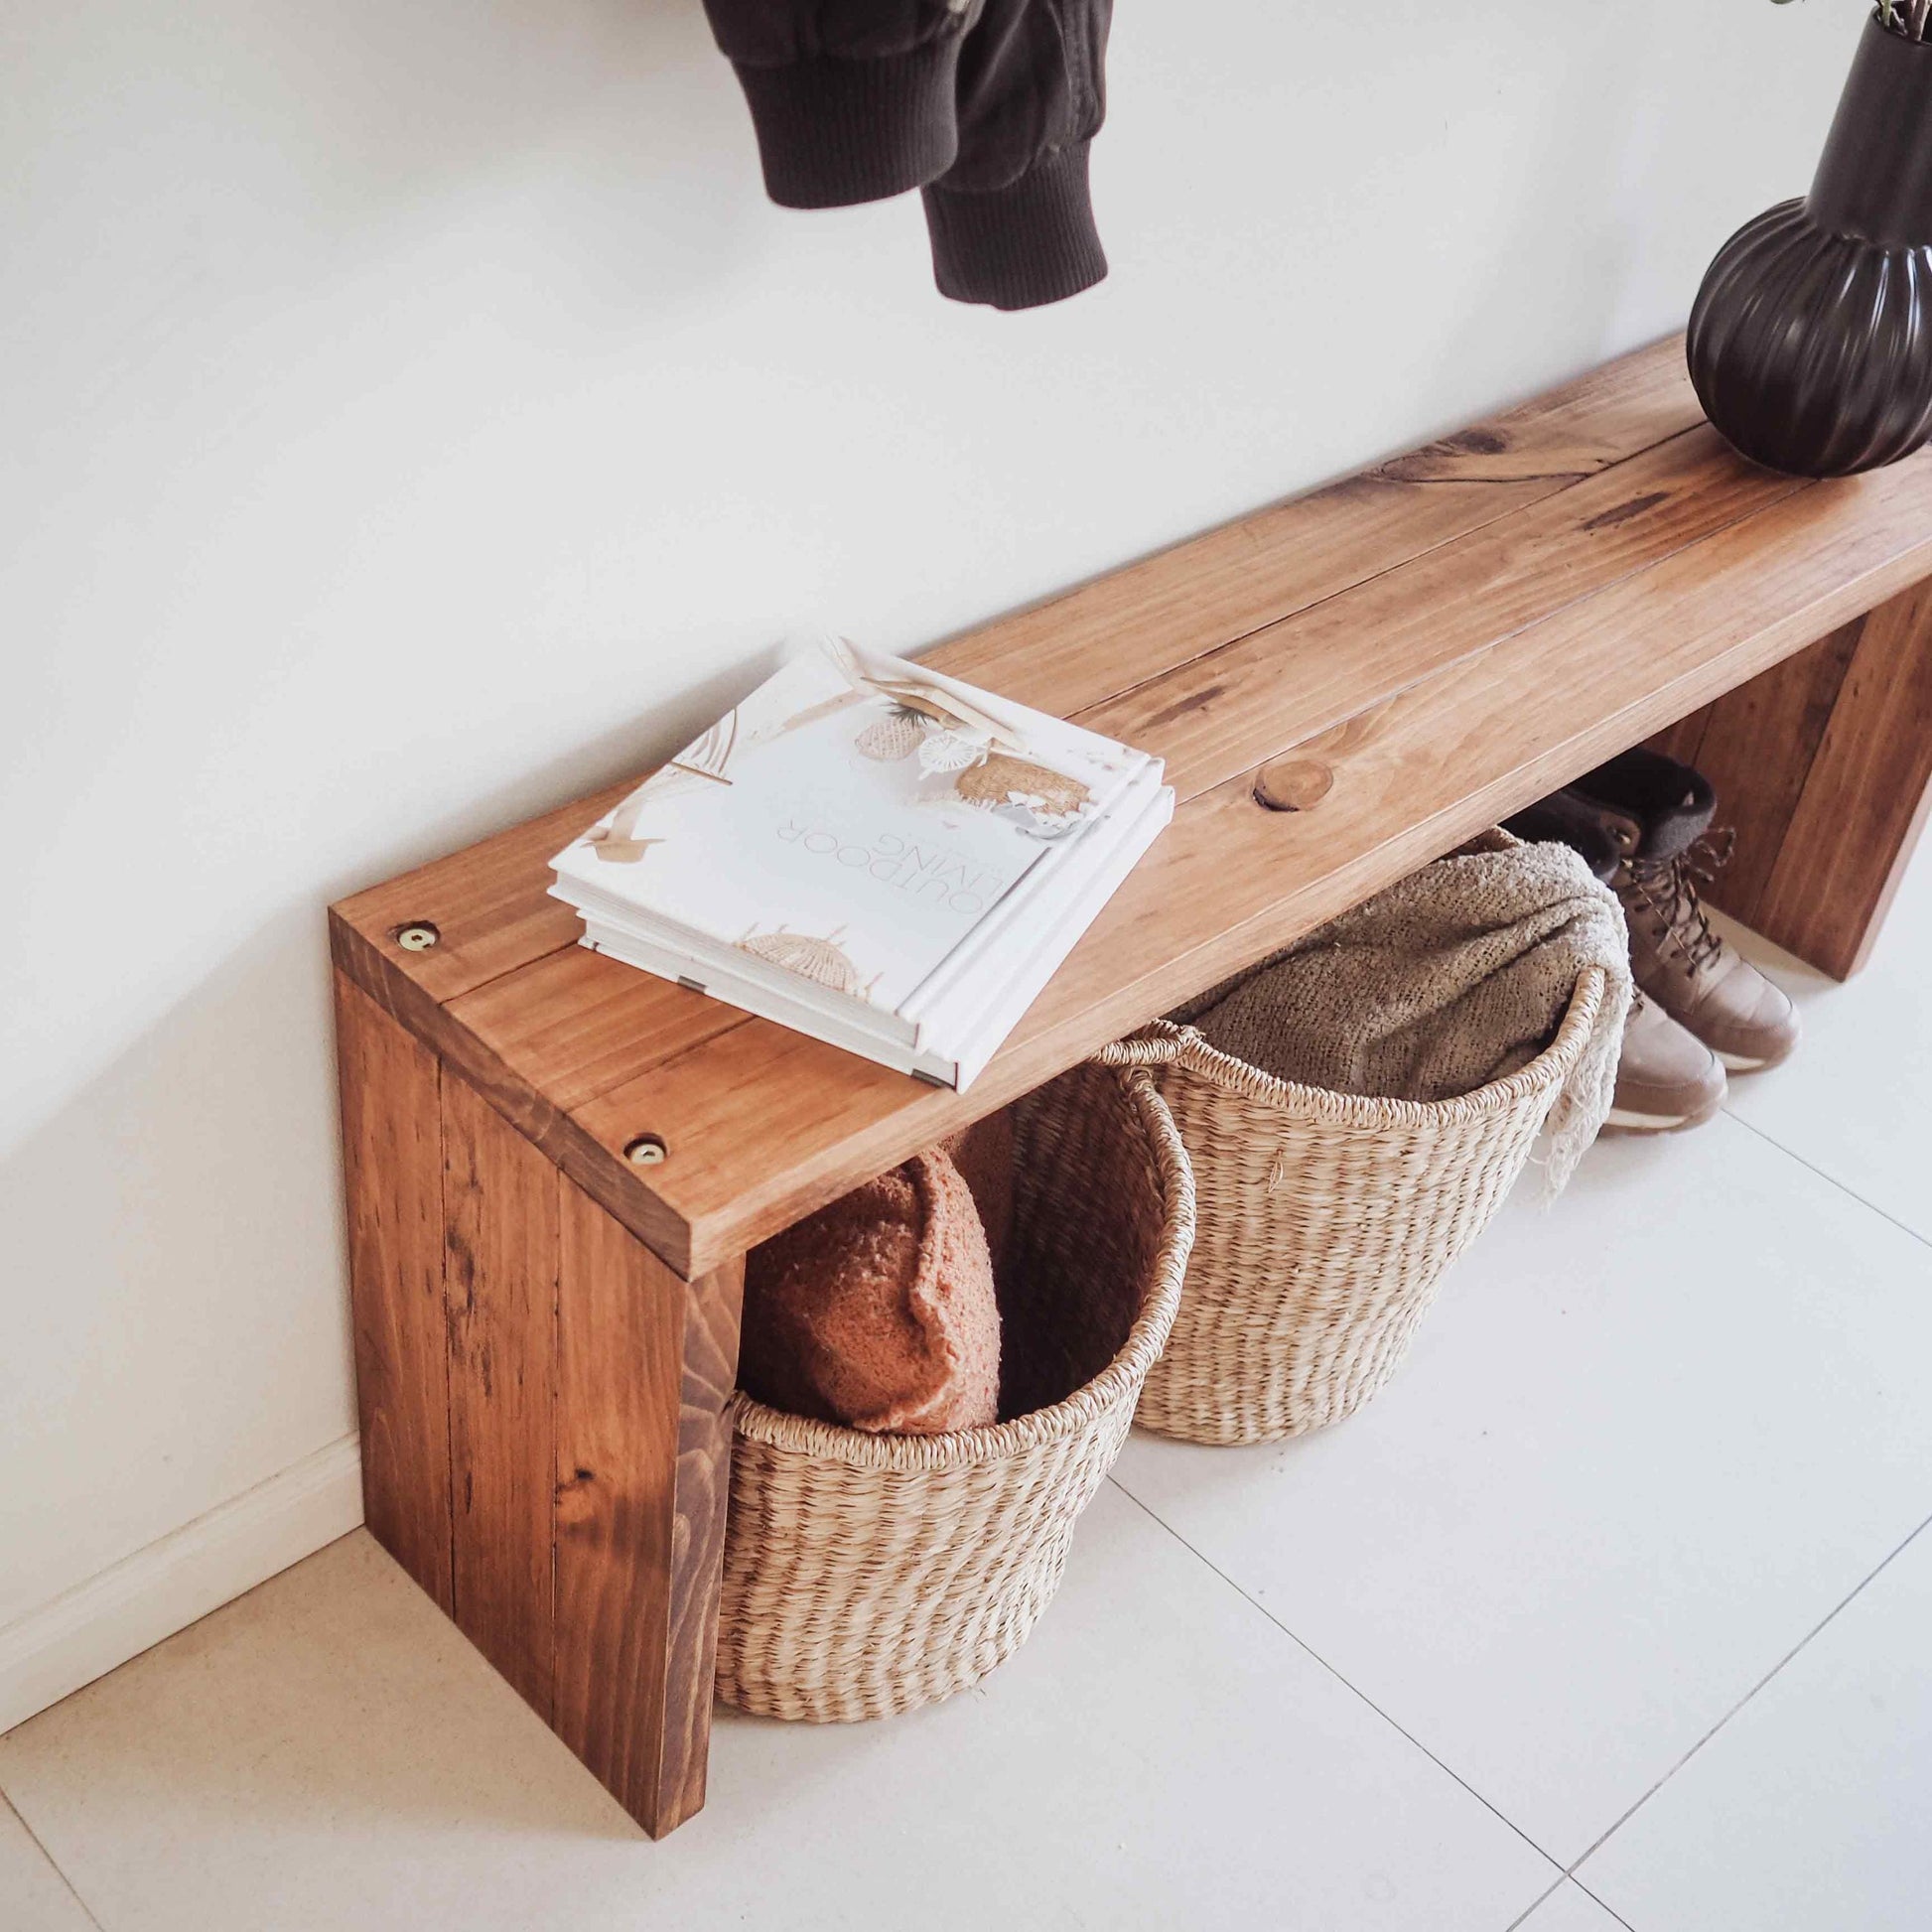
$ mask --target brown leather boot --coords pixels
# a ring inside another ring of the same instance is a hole
[[[1729,835],[1710,832],[1716,799],[1707,780],[1690,767],[1651,752],[1637,749],[1607,762],[1567,789],[1570,797],[1592,812],[1623,855],[1611,884],[1622,901],[1629,926],[1633,975],[1640,990],[1736,1072],[1773,1066],[1790,1054],[1799,1036],[1798,1013],[1787,995],[1758,972],[1714,930],[1697,891],[1729,857]]]
[[[1666,1134],[1706,1123],[1721,1109],[1727,1094],[1726,1074],[1716,1054],[1660,1007],[1636,993],[1625,1024],[1612,1104],[1605,1131]],[[1607,884],[1614,882],[1623,864],[1623,853],[1595,810],[1568,793],[1556,793],[1504,822],[1504,829],[1527,842],[1564,844],[1581,855],[1595,877]]]
[[[1606,1129],[1631,1133],[1665,1133],[1691,1128],[1712,1119],[1727,1097],[1727,1077],[1716,1054],[1666,1014],[1662,1008],[1639,993],[1632,1003],[1623,1035],[1611,1108],[1606,1119]]]

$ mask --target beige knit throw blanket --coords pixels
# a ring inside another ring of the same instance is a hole
[[[1212,1044],[1280,1078],[1350,1094],[1433,1101],[1464,1094],[1523,1067],[1552,1042],[1585,968],[1602,967],[1608,985],[1592,1033],[1546,1125],[1545,1191],[1551,1197],[1562,1188],[1608,1114],[1631,986],[1626,929],[1618,900],[1568,847],[1521,844],[1493,834],[1426,867],[1303,939],[1238,982],[1217,988],[1174,1018],[1190,1021]]]

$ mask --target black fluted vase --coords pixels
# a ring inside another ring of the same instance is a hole
[[[1864,32],[1809,196],[1777,207],[1750,222],[1726,243],[1705,278],[1691,318],[1687,355],[1696,392],[1712,422],[1742,455],[1779,472],[1816,477],[1849,475],[1897,462],[1932,436],[1932,48],[1888,31],[1873,16]]]

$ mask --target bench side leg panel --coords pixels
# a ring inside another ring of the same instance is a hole
[[[686,1284],[568,1179],[558,1175],[561,1238],[557,1309],[554,1725],[562,1737],[653,1837],[669,1831],[699,1808],[704,1797],[730,1448],[724,1412],[736,1371],[742,1261]]]
[[[1757,925],[1767,936],[1834,977],[1847,978],[1866,961],[1924,824],[1932,769],[1932,582],[1879,606],[1865,619],[1759,904]]]
[[[1762,915],[1762,901],[1863,626],[1862,618],[1745,683],[1653,741],[1661,750],[1701,769],[1717,789],[1720,823],[1735,829],[1736,845],[1731,864],[1712,887],[1713,897],[1741,922],[1756,928]]]
[[[1653,747],[1703,769],[1718,791],[1720,820],[1738,834],[1733,864],[1711,888],[1710,897],[1739,920],[1835,978],[1846,978],[1865,961],[1922,825],[1932,778],[1932,586],[1919,586],[1829,635],[1654,737]]]
[[[449,1405],[444,1288],[443,1167],[440,1126],[440,1068],[437,1059],[340,971],[335,976],[339,1076],[365,1523],[376,1539],[447,1614],[453,1607]]]
[[[670,1831],[704,1804],[730,1451],[726,1407],[736,1377],[743,1260],[689,1284],[679,1279],[354,984],[337,975],[338,1036],[366,1522],[377,1539],[653,1837]]]
[[[443,1087],[454,1615],[466,1635],[548,1723],[553,1719],[553,1584],[554,1355],[560,1237],[557,1175],[550,1163],[460,1077],[446,1071]]]
[[[745,1263],[742,1257],[687,1289],[680,1369],[680,1403],[664,1731],[659,1757],[659,1827],[666,1831],[704,1806],[733,1438],[726,1408],[737,1380]]]

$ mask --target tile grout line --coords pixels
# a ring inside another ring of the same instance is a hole
[[[1932,1523],[1929,1516],[1915,1528],[1754,1683],[1751,1687],[1568,1867],[1566,1874],[1607,1911],[1611,1909],[1576,1875],[1579,1869],[1725,1727],[1833,1621],[1888,1568]]]
[[[1289,1627],[1270,1608],[1244,1588],[1110,1472],[1107,1481],[1155,1523],[1377,1716],[1426,1756],[1558,1871],[1558,1884],[1569,1875],[1560,1863],[1490,1801],[1371,1700],[1345,1676]]]
[[[1530,1905],[1504,1928],[1502,1932],[1517,1932],[1540,1907],[1559,1891],[1567,1880],[1567,1874],[1563,1874],[1543,1893],[1533,1900]]]
[[[1723,1110],[1724,1117],[1751,1133],[1765,1145],[1785,1155],[1856,1203],[1869,1210],[1923,1246],[1932,1247],[1932,1239],[1859,1192],[1838,1177],[1775,1138],[1764,1129],[1725,1106]]]
[[[1635,1932],[1628,1922],[1584,1887],[1572,1874],[1567,1873],[1531,1904],[1526,1911],[1504,1928],[1504,1932],[1518,1932],[1542,1905],[1559,1892],[1566,1883],[1576,1885],[1577,1889],[1600,1907],[1604,1913],[1627,1932]]]
[[[1626,1932],[1635,1932],[1630,1926],[1630,1922],[1624,1919],[1610,1907],[1596,1894],[1573,1874],[1567,1874],[1567,1882],[1574,1884],[1580,1892],[1594,1903],[1619,1926],[1624,1927]]]
[[[96,1928],[96,1932],[104,1932],[101,1923],[81,1896],[67,1873],[4,1790],[0,1790],[0,1806],[16,1821],[86,1918],[88,1924]]]

